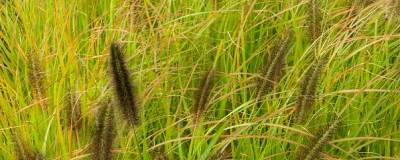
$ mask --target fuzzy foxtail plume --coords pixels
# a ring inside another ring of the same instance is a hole
[[[17,134],[13,131],[11,131],[11,135],[14,143],[14,151],[16,155],[15,155],[17,160],[43,160],[45,159],[43,155],[41,154],[25,141]]]
[[[316,137],[313,138],[311,142],[305,149],[301,151],[299,158],[299,159],[304,160],[310,160],[319,159],[320,154],[323,148],[328,142],[331,138],[333,134],[337,129],[338,125],[339,127],[340,119],[336,119],[326,130],[323,130],[318,133]]]
[[[304,122],[307,116],[309,111],[311,111],[315,101],[315,97],[319,79],[324,68],[326,64],[326,60],[323,58],[314,62],[311,68],[306,73],[302,81],[300,95],[299,95],[296,103],[296,107],[297,119],[300,122]]]
[[[115,127],[114,116],[113,108],[110,104],[105,104],[105,105],[101,107],[99,113],[97,117],[97,121],[96,128],[93,139],[92,144],[92,159],[95,160],[111,160],[112,158],[112,147],[115,136],[115,132],[114,125]]]
[[[258,86],[257,91],[256,98],[258,102],[262,96],[272,91],[276,85],[281,80],[284,73],[285,64],[286,56],[288,51],[290,40],[290,35],[286,30],[284,34],[284,35],[279,41],[280,43],[273,47],[272,51],[268,55],[266,61],[267,62],[262,71],[263,80],[260,81]]]
[[[79,97],[75,91],[69,91],[66,96],[65,98],[66,104],[65,108],[67,113],[66,112],[66,116],[67,124],[66,122],[67,127],[71,129],[76,131],[80,129],[82,125],[82,119],[81,110],[80,101]]]
[[[205,74],[197,91],[196,96],[194,110],[195,115],[194,118],[195,123],[198,122],[201,117],[202,114],[206,112],[207,108],[208,108],[207,105],[211,90],[213,86],[213,82],[215,74],[213,70],[211,69]]]
[[[111,72],[113,79],[114,93],[115,91],[117,101],[119,105],[120,110],[128,123],[132,125],[136,124],[138,119],[137,117],[138,111],[135,97],[132,83],[131,83],[128,70],[125,64],[124,57],[120,46],[116,43],[112,43],[110,49],[111,53],[110,54],[110,60]]]
[[[320,0],[310,0],[308,16],[309,17],[308,22],[309,32],[311,41],[313,42],[321,36],[322,32],[321,25],[322,19],[322,15],[320,5]]]
[[[38,101],[42,108],[46,107],[47,105],[45,100],[46,100],[45,86],[44,81],[44,74],[42,66],[40,61],[38,57],[38,54],[33,54],[36,52],[32,52],[27,54],[27,59],[28,59],[27,63],[28,67],[28,77],[30,85],[32,89],[33,97],[36,101]]]

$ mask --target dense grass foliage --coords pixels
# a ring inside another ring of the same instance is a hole
[[[207,159],[400,159],[400,2],[396,0],[170,0],[2,0],[0,7],[0,159],[187,159],[192,160]]]

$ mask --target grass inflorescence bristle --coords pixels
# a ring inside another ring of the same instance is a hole
[[[298,122],[303,122],[307,119],[308,114],[312,109],[314,104],[317,92],[317,89],[319,82],[320,77],[324,69],[326,64],[326,60],[324,58],[320,58],[315,61],[305,74],[302,80],[300,88],[300,93],[298,96],[296,103],[296,112],[297,116],[296,118]]]
[[[118,103],[118,105],[123,116],[128,123],[132,125],[137,124],[138,118],[137,119],[138,110],[134,93],[133,83],[130,80],[130,75],[126,65],[125,64],[124,56],[120,45],[116,43],[112,43],[110,49],[110,58],[111,74],[113,78],[112,84],[113,84],[115,96]]]
[[[204,75],[196,92],[195,98],[194,109],[194,121],[195,123],[199,121],[202,115],[203,114],[207,111],[210,93],[212,89],[214,84],[215,72],[213,69],[209,69],[205,75]]]
[[[265,64],[262,70],[262,79],[258,82],[257,89],[256,100],[259,101],[262,96],[271,92],[281,80],[284,73],[286,57],[288,53],[289,45],[291,40],[291,36],[289,32],[288,31],[284,31],[283,35],[280,37],[276,44],[271,50],[268,54],[265,59]]]
[[[93,138],[92,143],[92,159],[95,160],[108,160],[112,159],[112,146],[114,141],[115,135],[115,127],[114,116],[113,107],[111,104],[107,103],[106,104],[102,104],[102,105],[98,112],[96,123],[96,127]]]
[[[31,87],[34,100],[35,100],[42,106],[40,107],[45,107],[46,105],[46,96],[44,80],[44,73],[43,69],[42,64],[38,57],[38,54],[34,54],[34,52],[31,52],[27,54],[27,60],[28,58],[27,64],[28,68],[27,73],[28,71],[28,76],[29,82]]]
[[[66,121],[66,125],[69,129],[74,130],[79,130],[82,126],[82,117],[80,100],[79,96],[76,91],[73,91],[69,90],[66,95],[65,98],[65,106],[66,116],[65,114]]]
[[[338,128],[341,121],[337,118],[329,125],[324,129],[319,130],[315,136],[311,138],[310,142],[305,148],[301,149],[299,153],[297,154],[299,155],[298,159],[305,160],[309,160],[320,159],[320,154],[323,148],[328,142],[331,139],[335,132]]]
[[[17,132],[11,131],[11,135],[13,140],[14,146],[14,150],[16,158],[16,159],[21,160],[45,160],[44,155],[42,155],[39,151],[35,150],[32,146],[25,141],[26,140],[21,139],[21,136],[16,133]]]
[[[315,41],[321,36],[322,32],[322,18],[321,7],[320,5],[321,1],[319,0],[311,0],[309,1],[308,18],[308,22],[309,34],[311,42],[313,42]]]

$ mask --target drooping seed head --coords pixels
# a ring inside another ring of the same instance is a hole
[[[93,138],[91,146],[92,152],[92,159],[95,160],[111,160],[112,158],[112,146],[114,141],[115,135],[115,126],[114,117],[113,106],[109,103],[107,103],[102,105],[98,113],[96,123],[96,127]]]
[[[113,82],[114,92],[116,95],[116,100],[121,111],[125,119],[128,123],[132,125],[136,124],[138,119],[137,117],[138,111],[134,91],[133,85],[130,80],[130,75],[128,70],[125,64],[124,57],[120,47],[117,43],[112,43],[110,49],[110,63],[111,73],[113,78]]]
[[[285,62],[291,38],[291,36],[289,32],[288,31],[284,31],[284,32],[277,44],[273,47],[271,51],[268,55],[265,61],[267,61],[266,62],[263,68],[262,75],[263,79],[259,81],[258,85],[257,86],[257,92],[256,97],[258,102],[262,95],[269,93],[276,87],[276,84],[280,82],[284,73],[285,66]]]
[[[322,32],[322,16],[320,4],[321,3],[320,0],[310,0],[309,3],[308,18],[308,23],[310,38],[312,42],[313,42],[319,38],[321,36]]]
[[[326,61],[323,57],[312,64],[312,66],[306,73],[303,78],[301,85],[300,94],[297,99],[296,104],[296,108],[297,120],[302,123],[306,118],[309,112],[311,111],[315,101],[316,92],[318,84],[319,79],[324,68],[326,64]]]
[[[21,160],[43,160],[45,159],[43,155],[38,151],[31,146],[33,145],[28,144],[25,140],[21,139],[23,138],[15,132],[13,131],[11,131],[11,138],[13,139],[14,145],[14,150],[16,158],[16,159]]]
[[[212,90],[215,73],[213,69],[210,69],[204,76],[196,93],[195,103],[194,108],[194,114],[195,112],[194,121],[197,122],[198,122],[201,117],[201,115],[207,111],[208,107],[208,102],[211,90]]]
[[[42,68],[42,66],[37,54],[34,54],[34,52],[31,52],[27,54],[27,56],[28,62],[27,60],[28,71],[27,69],[28,75],[29,83],[32,89],[33,97],[40,105],[41,107],[45,107],[46,105],[45,99],[46,100],[45,96],[46,96],[44,84],[44,72]]]
[[[341,121],[339,120],[341,119],[335,119],[327,128],[319,131],[318,132],[315,137],[311,138],[311,142],[303,149],[300,151],[298,160],[299,159],[304,160],[310,160],[319,159],[320,154],[323,148],[328,142],[332,137],[332,136],[337,129]]]
[[[80,101],[79,97],[76,92],[69,91],[66,96],[65,98],[65,102],[66,106],[65,105],[66,115],[66,119],[67,123],[66,124],[68,127],[69,128],[73,130],[78,130],[81,128],[82,124],[82,119],[81,110]]]
[[[111,160],[112,158],[112,147],[115,137],[115,127],[113,107],[109,107],[108,110],[108,112],[105,118],[105,122],[103,131],[102,138],[104,142],[103,143],[102,153],[103,157],[104,160]]]

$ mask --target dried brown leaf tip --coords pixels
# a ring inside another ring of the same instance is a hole
[[[304,121],[307,117],[309,112],[311,111],[315,101],[316,91],[318,86],[318,82],[326,64],[326,61],[323,57],[312,64],[311,68],[307,71],[302,80],[300,91],[300,95],[298,96],[296,104],[296,108],[297,120],[300,122],[304,122]]]
[[[279,39],[279,40],[269,53],[265,60],[265,64],[263,68],[262,75],[263,78],[260,80],[257,86],[257,91],[256,98],[258,102],[262,96],[271,92],[281,80],[284,73],[286,57],[288,53],[288,50],[291,38],[291,34],[287,31],[285,31],[283,35]]]
[[[65,97],[65,105],[66,117],[65,115],[66,123],[67,127],[72,130],[78,130],[81,128],[82,124],[81,106],[79,97],[75,91],[68,91],[68,92]]]
[[[124,57],[120,46],[116,43],[112,43],[110,49],[110,60],[111,74],[113,78],[113,82],[114,92],[116,95],[115,97],[121,112],[122,112],[123,116],[128,123],[132,125],[136,124],[138,119],[137,116],[138,112],[137,103],[135,98],[133,85],[130,80],[130,75],[128,70],[125,64]]]
[[[309,144],[298,153],[298,159],[303,160],[311,160],[320,159],[320,155],[324,146],[325,146],[332,137],[336,131],[340,123],[340,119],[336,119],[329,126],[324,129],[318,131],[316,135],[317,136],[312,137]]]
[[[44,73],[42,65],[39,59],[37,54],[33,54],[35,53],[33,52],[27,54],[27,59],[28,59],[27,63],[28,69],[28,77],[30,85],[32,89],[33,98],[42,106],[40,107],[45,107],[46,105],[46,101],[45,103],[46,97],[46,95],[44,85]]]
[[[202,115],[202,114],[206,112],[208,108],[208,102],[211,90],[212,90],[215,76],[215,71],[212,69],[210,69],[204,76],[196,93],[194,109],[194,122],[197,123],[200,119]]]
[[[111,160],[112,158],[112,147],[115,137],[115,127],[114,116],[113,107],[109,104],[104,104],[100,109],[98,113],[96,124],[96,127],[92,143],[92,159],[95,160]]]
[[[311,0],[309,1],[308,20],[308,25],[310,37],[310,40],[313,42],[319,38],[321,36],[322,32],[322,16],[320,4],[321,3],[320,0]]]

